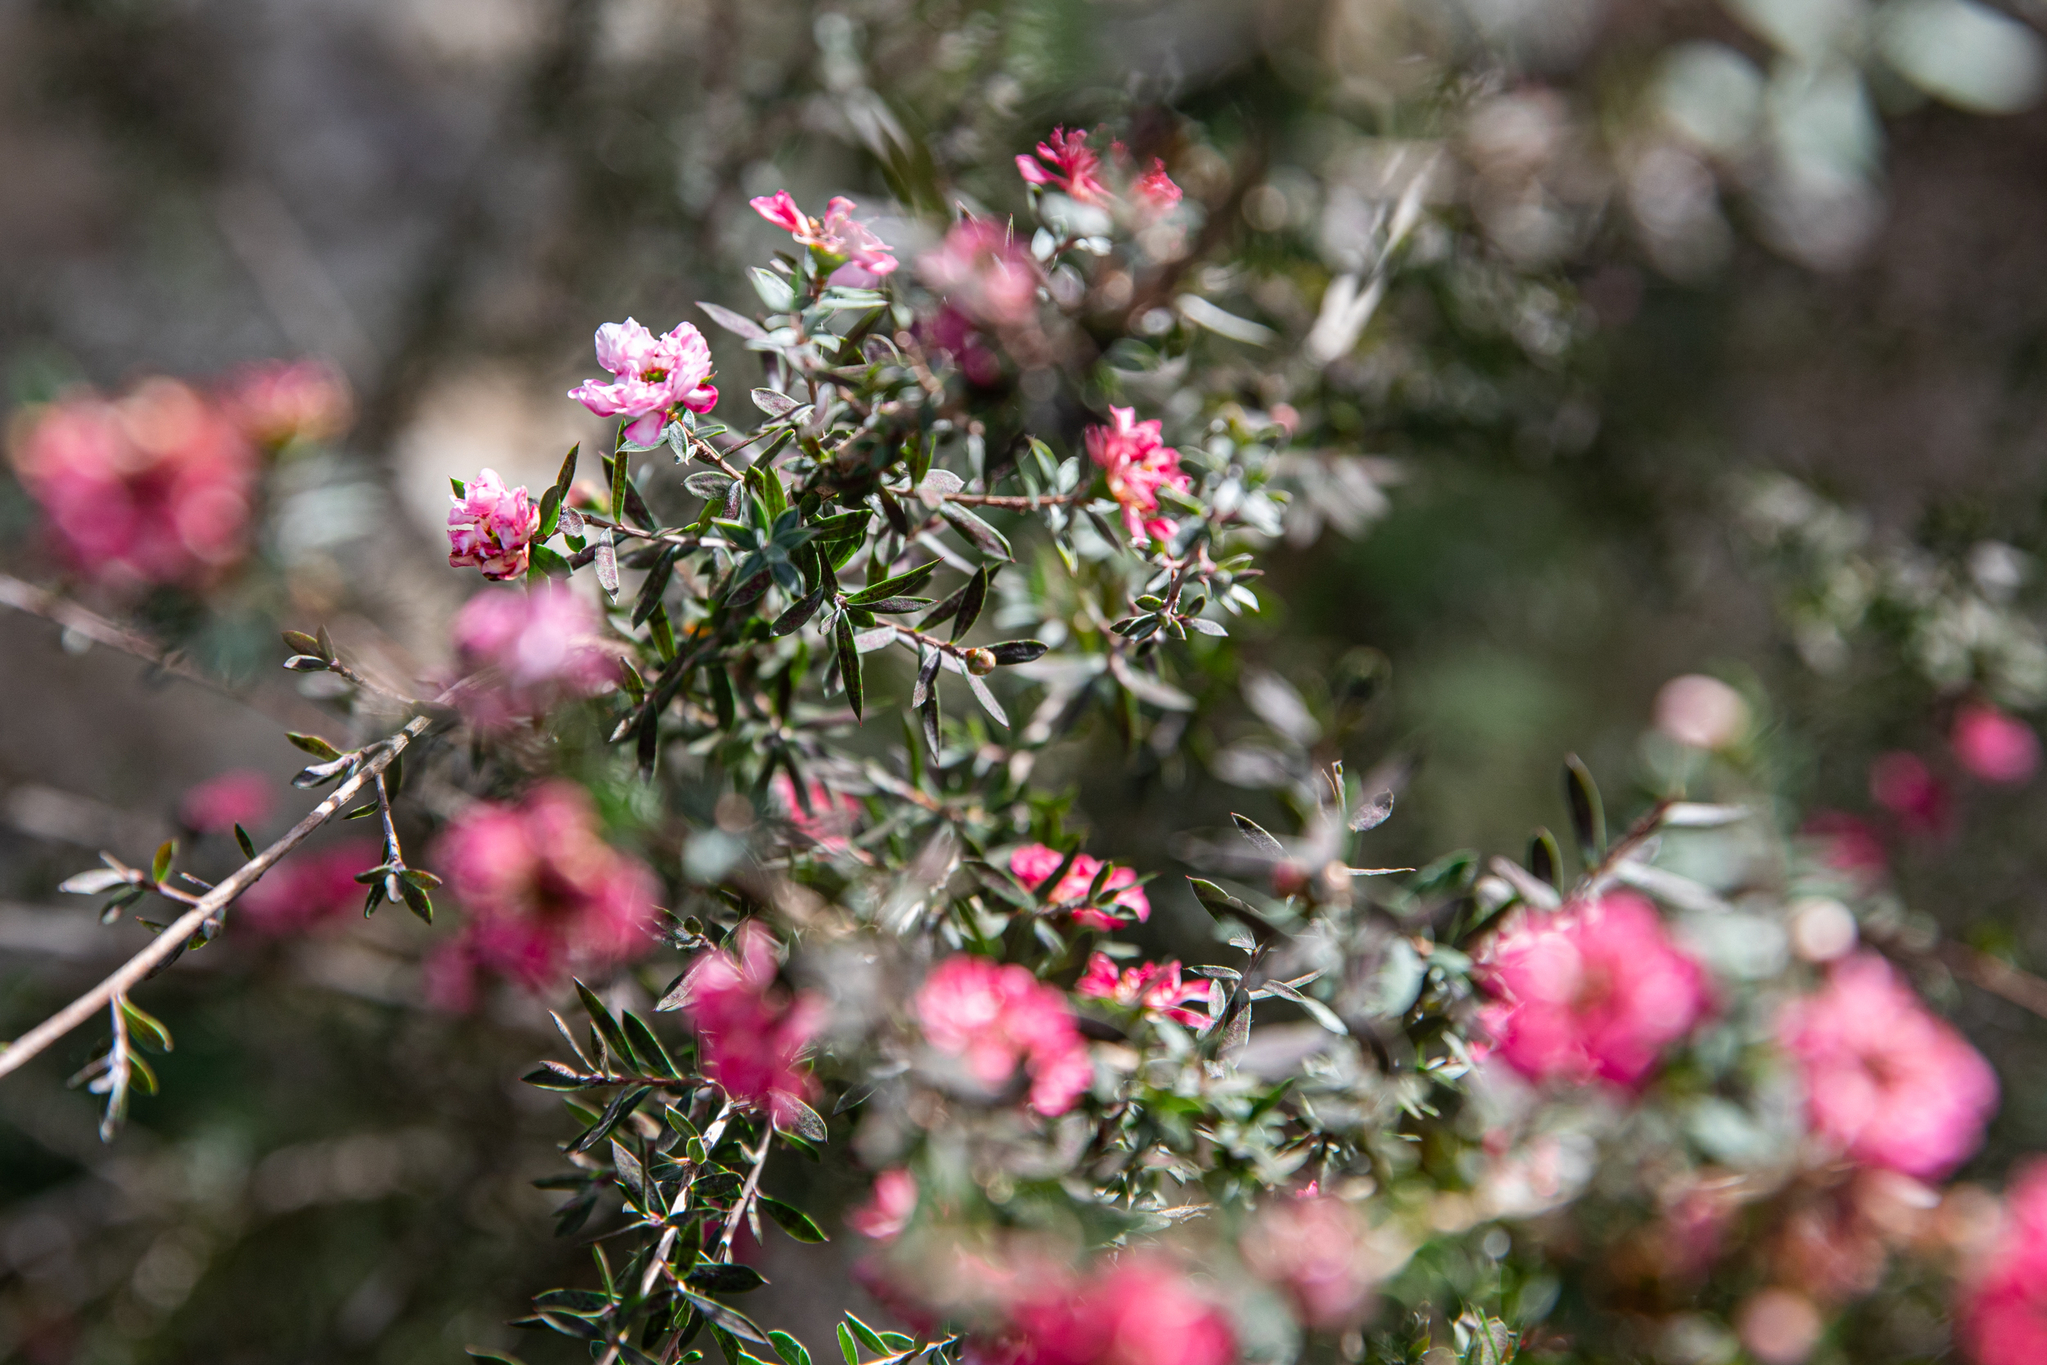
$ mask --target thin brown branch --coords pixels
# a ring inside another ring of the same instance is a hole
[[[425,734],[434,722],[431,716],[418,716],[362,759],[340,786],[288,832],[211,889],[145,947],[93,989],[0,1050],[0,1078],[14,1071],[77,1027],[118,996],[124,995],[170,958],[211,919],[254,884],[271,867],[335,815],[388,767],[410,743]]]

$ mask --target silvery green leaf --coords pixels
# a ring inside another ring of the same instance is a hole
[[[109,869],[92,869],[72,876],[61,883],[57,889],[62,893],[85,895],[96,894],[127,883],[129,879],[125,873]]]
[[[1751,812],[1744,806],[1681,802],[1672,804],[1664,810],[1660,823],[1665,827],[1684,828],[1712,828],[1734,823],[1746,818]]]

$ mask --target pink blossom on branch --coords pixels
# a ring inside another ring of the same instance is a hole
[[[786,771],[778,768],[769,788],[776,812],[799,833],[826,853],[845,853],[850,847],[849,837],[864,809],[859,800],[847,793],[836,791],[815,780],[807,782],[800,798],[795,784]]]
[[[1134,409],[1111,407],[1112,425],[1090,426],[1084,434],[1089,457],[1104,470],[1111,495],[1122,507],[1126,528],[1134,541],[1169,538],[1178,527],[1171,518],[1158,515],[1158,491],[1162,486],[1184,491],[1191,486],[1191,477],[1180,468],[1178,451],[1163,442],[1160,420],[1134,421]]]
[[[573,783],[557,779],[535,788],[517,806],[481,801],[458,816],[443,833],[434,853],[451,895],[470,915],[461,943],[463,960],[535,990],[551,986],[573,965],[599,967],[639,955],[652,947],[660,884],[645,865],[602,841],[589,794]]]
[[[1174,209],[1182,199],[1182,190],[1167,174],[1163,161],[1155,158],[1151,170],[1137,180],[1132,188],[1132,196],[1145,218],[1160,218]]]
[[[1057,1273],[1033,1275],[1009,1307],[1006,1328],[999,1335],[971,1340],[965,1358],[972,1365],[1226,1365],[1237,1357],[1235,1334],[1227,1315],[1180,1270],[1153,1254],[1127,1253],[1106,1269],[1083,1277]]]
[[[736,929],[726,949],[706,953],[693,965],[682,984],[682,1006],[699,1033],[703,1074],[721,1086],[732,1099],[760,1108],[785,1128],[815,1092],[815,1083],[802,1060],[822,1023],[823,1003],[808,994],[791,995],[776,984],[777,960],[773,935],[756,921],[747,920]]]
[[[916,1210],[919,1198],[919,1187],[915,1177],[908,1169],[897,1168],[883,1171],[875,1177],[871,1199],[847,1214],[846,1224],[862,1236],[879,1241],[890,1241],[900,1235]]]
[[[1975,1365],[2028,1365],[2047,1360],[2047,1161],[2036,1160],[2019,1170],[2006,1195],[2001,1229],[1982,1262],[1966,1282],[1958,1306],[1957,1334]]]
[[[2039,740],[2030,726],[1989,703],[1977,702],[1963,705],[1957,713],[1950,736],[1951,746],[1958,762],[1970,774],[1986,782],[2009,785],[2026,783],[2038,769],[2041,756]]]
[[[965,316],[982,325],[997,328],[1018,328],[1034,317],[1041,274],[1037,264],[1007,226],[991,219],[967,217],[954,224],[939,247],[921,256],[917,265],[923,278]]]
[[[1100,158],[1087,144],[1088,133],[1078,130],[1070,132],[1057,127],[1046,141],[1037,145],[1035,158],[1028,154],[1017,156],[1016,162],[1020,176],[1032,186],[1058,188],[1079,202],[1100,206],[1107,204],[1112,196],[1099,178]]]
[[[1481,980],[1494,999],[1480,1010],[1479,1022],[1500,1057],[1530,1080],[1583,1084],[1597,1079],[1630,1088],[1645,1081],[1665,1048],[1687,1035],[1708,1009],[1706,982],[1700,967],[1671,943],[1653,906],[1635,894],[1619,893],[1531,918],[1497,938],[1482,965]]]
[[[1917,755],[1904,751],[1893,751],[1878,756],[1870,765],[1868,779],[1872,798],[1896,817],[1900,826],[1910,834],[1939,835],[1948,829],[1950,821],[1950,797],[1947,787]]]
[[[532,591],[488,590],[471,597],[456,615],[452,633],[461,668],[473,679],[457,696],[457,704],[474,725],[497,728],[524,717],[542,716],[560,704],[596,695],[617,682],[620,647],[604,635],[598,610],[564,584],[537,584]]]
[[[477,567],[487,579],[504,580],[518,577],[528,570],[531,543],[539,528],[540,514],[526,487],[507,488],[494,470],[486,469],[465,485],[463,496],[455,497],[448,517],[449,567]]]
[[[154,378],[116,401],[80,394],[25,413],[14,430],[10,453],[24,488],[41,506],[59,554],[91,579],[126,590],[165,583],[203,589],[244,556],[258,473],[257,452],[220,408],[184,383]]]
[[[832,197],[822,220],[805,216],[785,189],[772,196],[755,197],[749,203],[764,219],[790,232],[798,243],[810,248],[830,274],[831,283],[855,287],[872,287],[899,267],[891,248],[865,224],[851,217],[857,203],[843,196]]]
[[[1815,1136],[1853,1161],[1925,1179],[1939,1179],[1974,1152],[1997,1101],[1997,1079],[1988,1064],[1953,1027],[1929,1012],[1883,958],[1864,952],[1834,965],[1824,990],[1787,1004],[1776,1021],[1779,1044],[1797,1065],[1806,1086],[1808,1122]]]
[[[1199,1010],[1184,1007],[1191,1002],[1208,1003],[1215,984],[1209,980],[1182,982],[1180,963],[1176,960],[1146,963],[1118,972],[1115,963],[1103,952],[1095,951],[1075,988],[1080,995],[1109,1000],[1120,1006],[1163,1015],[1195,1030],[1205,1030],[1212,1021],[1205,1009]]]
[[[1321,1331],[1356,1325],[1371,1307],[1373,1285],[1397,1267],[1400,1255],[1376,1235],[1360,1210],[1340,1199],[1311,1193],[1295,1198],[1272,1198],[1259,1212],[1242,1239],[1241,1248],[1247,1265],[1255,1275],[1285,1292],[1304,1325]]]
[[[653,445],[679,408],[699,413],[710,411],[717,404],[718,390],[708,382],[713,368],[709,344],[695,326],[685,321],[658,338],[630,317],[623,323],[606,323],[597,330],[595,344],[598,363],[615,378],[610,384],[589,379],[568,394],[597,416],[629,418],[625,437],[640,446]]]
[[[1062,853],[1040,843],[1018,848],[1010,858],[1010,870],[1024,886],[1039,892],[1065,860]],[[1084,899],[1104,865],[1101,860],[1084,853],[1077,855],[1066,875],[1050,890],[1047,900],[1055,911]],[[1136,871],[1119,866],[1110,872],[1103,889],[1116,892],[1111,904],[1126,911],[1139,922],[1148,920],[1151,910],[1148,898],[1139,884]],[[1116,928],[1121,921],[1109,911],[1097,906],[1084,906],[1071,910],[1075,923],[1104,931]]]
[[[1030,1076],[1029,1106],[1045,1117],[1067,1112],[1092,1083],[1092,1062],[1062,993],[1037,981],[1029,970],[1016,964],[1000,965],[972,955],[958,955],[941,962],[927,977],[914,1002],[914,1012],[933,1050],[960,1060],[975,1083],[993,1093],[1006,1088],[1021,1066]]]

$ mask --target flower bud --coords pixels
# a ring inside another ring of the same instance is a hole
[[[984,648],[973,648],[965,653],[964,662],[969,672],[976,676],[985,676],[994,671],[997,666],[997,659],[991,650]]]

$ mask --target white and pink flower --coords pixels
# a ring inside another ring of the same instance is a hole
[[[556,706],[602,693],[617,681],[620,646],[604,635],[602,618],[595,607],[564,584],[540,584],[531,591],[485,590],[466,601],[453,623],[453,638],[461,665],[470,680],[457,695],[457,705],[473,724],[488,728],[502,727],[520,719],[544,715]]]
[[[823,1020],[824,1006],[814,995],[789,993],[776,985],[777,959],[773,935],[756,921],[747,920],[735,930],[725,950],[706,952],[691,968],[682,986],[683,1006],[699,1033],[703,1073],[735,1100],[757,1107],[786,1127],[817,1088],[803,1060]]]
[[[750,205],[766,220],[791,233],[796,242],[809,248],[834,284],[870,289],[899,267],[891,248],[864,223],[851,217],[857,203],[843,196],[833,196],[822,219],[812,218],[802,213],[787,190],[752,199]]]
[[[941,962],[926,979],[915,1000],[914,1012],[935,1052],[958,1059],[974,1083],[994,1094],[1005,1089],[1021,1067],[1030,1077],[1029,1105],[1045,1117],[1066,1113],[1092,1083],[1093,1065],[1062,992],[1039,982],[1028,969],[1015,964],[1001,965],[973,955],[958,955]]]
[[[594,335],[598,363],[615,378],[608,384],[589,379],[568,394],[597,416],[630,418],[625,433],[628,439],[643,447],[657,442],[665,425],[682,409],[698,413],[709,412],[717,403],[718,391],[709,381],[713,369],[709,344],[695,326],[685,321],[658,338],[630,316],[624,323],[605,323]]]
[[[1116,928],[1123,920],[1110,909],[1079,904],[1087,895],[1104,864],[1101,860],[1084,853],[1077,855],[1067,873],[1046,895],[1053,911],[1070,910],[1076,924],[1107,931]],[[1056,873],[1066,858],[1058,851],[1040,843],[1019,848],[1010,856],[1010,870],[1026,887],[1043,892],[1045,882]],[[1115,891],[1111,904],[1140,922],[1148,920],[1152,909],[1134,870],[1126,867],[1113,867],[1104,884],[1105,891]]]
[[[1133,409],[1111,407],[1112,424],[1088,427],[1084,438],[1091,459],[1105,471],[1111,495],[1122,508],[1126,528],[1134,541],[1169,538],[1178,527],[1173,519],[1159,515],[1158,490],[1164,486],[1184,491],[1191,486],[1191,477],[1180,468],[1178,451],[1164,444],[1160,420],[1135,421]]]
[[[448,517],[449,567],[477,567],[487,579],[504,580],[518,577],[528,570],[532,540],[539,530],[540,514],[526,487],[508,488],[493,470],[486,469],[465,485],[463,495],[454,498]]]
[[[1109,1001],[1124,1008],[1159,1014],[1198,1031],[1206,1029],[1212,1021],[1205,1008],[1215,987],[1211,980],[1183,981],[1178,960],[1145,963],[1119,972],[1114,962],[1103,952],[1095,951],[1075,988],[1080,995]],[[1204,1009],[1186,1008],[1193,1003],[1200,1003]]]

